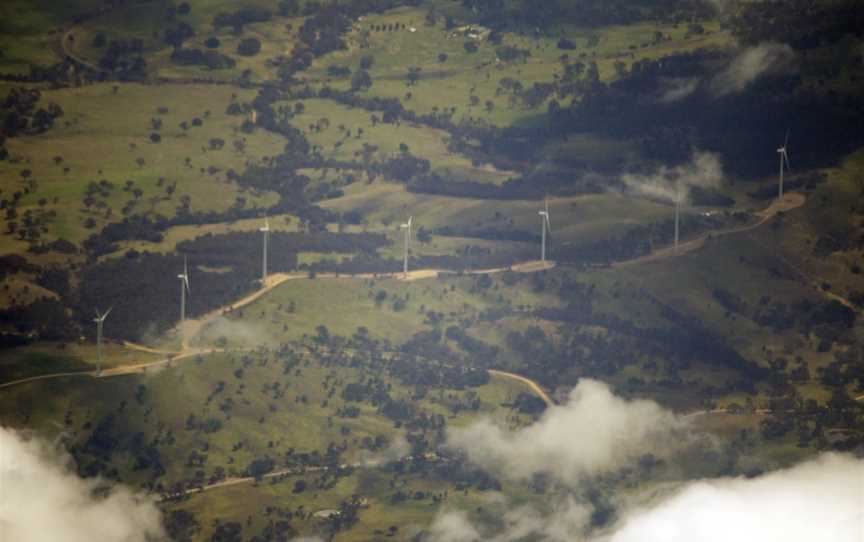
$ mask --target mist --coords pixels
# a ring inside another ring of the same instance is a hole
[[[614,396],[606,384],[584,378],[572,391],[565,405],[550,407],[536,423],[515,432],[508,432],[487,419],[464,428],[448,430],[447,444],[449,448],[463,450],[470,462],[507,479],[526,479],[537,473],[548,473],[559,483],[574,485],[587,476],[615,470],[634,463],[644,454],[667,455],[688,437],[687,424],[684,419],[648,400],[628,400]]]
[[[679,198],[686,203],[690,187],[715,188],[721,185],[724,177],[722,164],[718,155],[714,153],[695,151],[687,164],[672,167],[662,166],[653,173],[645,175],[639,174],[623,174],[620,180],[632,191],[647,197],[673,203]]]
[[[513,542],[531,537],[556,542],[568,542],[584,535],[586,527],[589,523],[590,513],[589,508],[570,499],[562,499],[553,509],[551,513],[545,514],[530,506],[522,506],[514,507],[502,513],[501,518],[504,528],[494,532],[489,529],[485,529],[473,523],[465,512],[460,510],[452,510],[439,514],[429,530],[429,541],[434,542],[474,542],[478,541],[501,542]],[[510,503],[501,503],[503,507]]]
[[[71,468],[72,460],[64,453],[59,453],[47,444],[35,439],[26,439],[16,431],[0,427],[0,540],[22,542],[45,542],[61,540],[68,542],[110,541],[115,542],[143,542],[164,537],[161,514],[153,499],[118,485],[106,487],[104,480],[79,478]]]
[[[788,45],[776,43],[764,43],[757,46],[744,49],[723,71],[713,78],[710,85],[712,93],[716,96],[721,96],[742,91],[763,75],[777,75],[788,72],[794,67],[795,54],[792,48]]]
[[[658,99],[660,103],[671,103],[684,99],[701,90],[707,91],[710,96],[717,98],[745,91],[748,87],[764,76],[774,76],[792,73],[796,68],[796,53],[789,45],[778,43],[767,42],[751,47],[742,48],[723,70],[713,76],[693,77],[672,77],[661,81]]]

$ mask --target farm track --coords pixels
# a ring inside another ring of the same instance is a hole
[[[704,233],[695,238],[679,244],[677,250],[672,246],[663,248],[644,256],[624,261],[612,263],[609,267],[625,267],[683,255],[703,247],[708,239],[747,232],[762,226],[779,213],[790,211],[802,206],[806,201],[805,195],[795,193],[787,193],[782,200],[775,200],[765,209],[755,214],[760,218],[756,222],[740,227]]]

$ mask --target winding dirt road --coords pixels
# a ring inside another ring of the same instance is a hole
[[[200,355],[212,354],[223,350],[211,348],[195,349],[189,347],[189,340],[195,337],[208,322],[252,303],[279,286],[290,280],[313,280],[308,273],[274,273],[268,277],[262,288],[228,305],[210,311],[200,318],[186,321],[181,332],[183,337],[181,351],[175,352],[151,348],[133,343],[124,342],[125,347],[149,353],[164,354],[169,357],[156,361],[107,369],[98,374],[94,371],[49,374],[36,376],[0,384],[0,389],[30,382],[55,378],[86,375],[102,378],[141,373]],[[756,222],[742,227],[716,232],[710,232],[681,244],[676,252],[671,246],[645,256],[614,264],[613,267],[637,264],[680,255],[700,248],[709,237],[734,234],[752,230],[764,224],[778,213],[788,211],[801,206],[807,200],[802,194],[789,193],[781,200],[774,201],[769,207],[756,214],[761,218]],[[422,269],[401,273],[372,273],[350,274],[323,273],[315,275],[315,280],[338,279],[393,279],[411,281],[432,279],[444,274],[451,274],[455,271],[441,269]],[[464,271],[463,274],[474,275],[496,274],[508,271],[526,273],[539,272],[556,267],[554,262],[528,261],[505,267]],[[529,388],[550,407],[556,403],[538,383],[526,377],[505,371],[489,370],[490,374],[520,382]],[[864,400],[862,395],[856,400]]]
[[[709,238],[713,238],[746,232],[760,227],[781,212],[787,212],[802,206],[806,201],[805,195],[795,193],[787,193],[782,200],[775,200],[765,209],[754,214],[760,219],[753,223],[730,229],[707,232],[687,241],[679,243],[677,250],[672,246],[662,248],[640,257],[610,264],[611,267],[624,267],[682,255],[701,248]]]

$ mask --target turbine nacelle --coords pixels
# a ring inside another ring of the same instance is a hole
[[[110,312],[112,311],[113,307],[111,307],[104,313],[100,314],[99,310],[97,308],[95,311],[97,316],[93,321],[97,323],[105,322],[104,321]]]
[[[184,271],[182,274],[178,274],[176,278],[180,279],[185,287],[185,290],[191,293],[191,290],[188,270],[187,261],[184,256]]]

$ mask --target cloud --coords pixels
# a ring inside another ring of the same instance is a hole
[[[568,542],[582,538],[590,518],[590,509],[570,499],[565,499],[552,509],[551,513],[545,514],[530,506],[517,507],[504,512],[501,516],[503,526],[494,533],[489,529],[482,529],[470,521],[468,515],[460,510],[449,510],[438,515],[429,530],[429,541],[434,542],[512,542],[530,539],[537,539],[553,542]]]
[[[864,539],[864,461],[845,456],[827,454],[815,460],[753,479],[725,479],[691,482],[674,495],[650,507],[629,513],[618,529],[602,542],[725,542],[736,540],[799,542],[859,542]]]
[[[359,457],[359,463],[364,466],[369,467],[375,467],[405,458],[411,453],[411,446],[403,435],[397,435],[394,439],[384,450],[376,452],[369,452],[365,450],[361,450]]]
[[[719,187],[724,177],[722,164],[717,154],[705,152],[695,152],[688,164],[672,167],[661,166],[656,172],[648,175],[628,174],[622,175],[621,179],[628,188],[642,195],[670,202],[674,202],[678,197],[687,198],[688,187],[698,186],[704,188]]]
[[[695,92],[702,80],[698,77],[683,77],[681,78],[668,78],[660,80],[660,94],[659,101],[663,103],[671,103],[685,98]]]
[[[723,70],[713,76],[697,77],[672,77],[659,80],[658,101],[662,103],[671,103],[684,99],[704,87],[714,97],[720,97],[744,91],[750,85],[758,79],[767,75],[778,75],[790,73],[795,69],[796,55],[791,47],[784,44],[769,42],[741,49]]]
[[[482,540],[480,533],[470,520],[464,511],[452,510],[439,515],[430,527],[430,538],[432,542],[473,542],[478,540]]]
[[[864,539],[864,461],[845,455],[826,454],[818,458],[785,470],[769,473],[754,479],[726,478],[688,482],[670,494],[637,507],[619,503],[618,515],[623,518],[606,533],[590,532],[590,508],[569,498],[559,499],[558,504],[542,512],[530,505],[491,515],[502,519],[495,526],[474,521],[462,510],[443,511],[428,529],[429,542],[513,542],[529,539],[553,542],[710,542],[749,541],[786,542],[859,542]]]
[[[742,91],[754,81],[764,75],[787,73],[793,67],[795,56],[793,49],[788,45],[776,43],[764,43],[757,46],[744,49],[723,71],[713,78],[710,85],[712,93],[716,96],[721,96]]]
[[[47,445],[35,440],[27,440],[15,431],[0,427],[0,540],[23,542],[90,542],[94,541],[135,542],[157,539],[164,536],[160,512],[151,498],[134,493],[122,486],[114,486],[105,491],[104,482],[93,479],[81,479],[68,468],[70,458],[56,455]]]
[[[261,324],[231,319],[221,316],[213,319],[207,323],[201,334],[212,340],[225,339],[227,345],[235,347],[242,346],[256,346],[267,344],[276,345],[279,341]]]
[[[466,428],[450,429],[447,444],[451,448],[464,450],[471,462],[506,478],[526,479],[537,473],[549,473],[560,483],[576,484],[586,476],[614,470],[633,463],[644,454],[651,453],[663,456],[680,442],[686,428],[686,421],[649,400],[627,400],[614,396],[606,385],[598,381],[583,379],[571,393],[566,405],[549,407],[539,421],[526,428],[511,433],[485,419]]]

